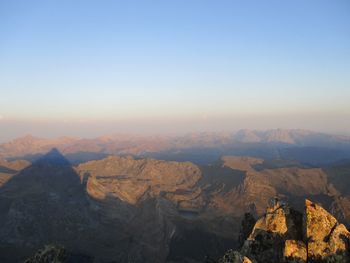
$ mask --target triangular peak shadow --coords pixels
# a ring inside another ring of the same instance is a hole
[[[57,148],[52,148],[52,149],[33,163],[33,165],[44,165],[63,166],[71,166],[71,164],[63,155]]]
[[[87,230],[90,228],[92,219],[89,215],[89,205],[84,187],[82,184],[79,176],[68,160],[56,149],[53,149],[32,164],[11,177],[8,181],[1,186],[0,191],[0,209],[1,215],[7,215],[0,218],[0,251],[4,247],[11,247],[15,248],[19,251],[28,251],[29,254],[17,254],[18,258],[13,258],[12,262],[21,261],[24,257],[28,257],[33,251],[49,243],[53,243],[64,244],[68,249],[77,250],[81,249],[74,240],[77,236],[85,240],[89,235]],[[6,260],[6,255],[0,254],[0,261]],[[15,256],[11,253],[11,257]]]

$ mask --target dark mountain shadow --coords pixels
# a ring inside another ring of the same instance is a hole
[[[110,155],[110,154],[98,152],[90,152],[78,151],[80,152],[70,153],[64,155],[60,153],[67,160],[73,165],[77,165],[88,161],[95,160],[100,160],[105,158]],[[26,160],[31,162],[33,163],[38,161],[42,158],[46,156],[48,154],[37,153],[39,154],[30,154],[26,155],[7,158],[6,159],[10,161],[22,160]],[[58,151],[57,148],[56,151]]]
[[[350,170],[350,160],[344,160],[339,162],[338,162],[323,168],[323,171],[328,175],[328,179],[336,188],[340,190],[343,195],[348,196],[350,195],[350,176],[349,178]]]
[[[9,167],[0,166],[0,173],[12,174],[16,174],[17,172],[16,170],[8,168]]]
[[[294,147],[284,148],[279,151],[282,159],[288,160],[292,160],[297,161],[303,164],[315,166],[325,166],[335,162],[340,161],[344,159],[349,158],[349,153],[341,149],[330,148],[320,147],[314,147],[309,146],[305,147]]]
[[[211,258],[216,259],[220,257],[224,252],[231,248],[235,248],[237,246],[237,242],[232,238],[220,238],[214,234],[203,230],[199,223],[197,226],[189,225],[185,222],[178,225],[178,230],[174,237],[171,241],[169,247],[169,253],[167,257],[167,261],[174,262],[205,262],[206,258]]]
[[[223,166],[221,159],[213,165],[201,166],[200,167],[202,173],[202,177],[198,183],[200,186],[205,188],[207,192],[209,191],[220,189],[223,193],[227,192],[240,185],[244,182],[244,180],[246,173],[245,171],[235,170],[229,167]]]
[[[53,149],[49,152],[42,156],[31,165],[25,168],[15,175],[0,188],[1,211],[0,222],[0,262],[17,262],[22,260],[32,252],[45,244],[54,243],[63,244],[70,249],[78,251],[85,250],[83,246],[79,247],[79,239],[89,236],[87,230],[93,225],[88,209],[89,205],[86,196],[85,190],[78,175],[72,167],[69,161],[56,149]],[[14,250],[18,251],[15,254],[10,252]]]
[[[45,166],[49,165],[56,166],[60,167],[69,166],[71,165],[69,161],[55,148],[52,149],[52,150],[47,153],[36,160],[33,164],[33,166],[41,166],[39,165]]]
[[[0,262],[14,263],[20,262],[34,255],[36,251],[48,244],[57,244],[62,246],[73,255],[79,255],[79,257],[96,258],[100,262],[108,262],[117,259],[121,262],[126,262],[129,247],[126,241],[134,234],[129,231],[126,222],[130,219],[125,211],[133,211],[137,208],[112,196],[107,196],[100,200],[95,200],[87,193],[86,184],[88,180],[89,174],[80,177],[69,161],[55,148],[46,154],[41,156],[33,163],[15,175],[0,188]],[[125,217],[125,222],[120,221],[120,217]]]
[[[16,263],[31,257],[39,249],[49,244],[58,244],[75,254],[93,257],[99,262],[128,262],[130,258],[136,262],[161,263],[159,252],[165,260],[170,244],[172,253],[180,250],[182,258],[203,258],[207,251],[211,250],[215,254],[221,254],[226,248],[234,245],[234,239],[226,239],[212,231],[205,225],[199,228],[194,224],[199,221],[187,221],[179,215],[169,200],[165,200],[161,196],[150,197],[135,205],[130,204],[111,194],[94,198],[86,191],[99,191],[93,180],[89,181],[89,173],[80,176],[72,166],[71,162],[55,148],[46,154],[41,156],[29,166],[13,176],[0,189],[0,262]],[[236,172],[228,168],[220,167],[218,174],[214,173],[214,168],[207,172],[209,177],[229,186],[240,184],[244,176],[241,172]],[[180,240],[189,240],[185,243],[190,246],[191,242],[198,241],[193,252],[184,250]],[[174,229],[182,229],[176,236],[176,241],[172,241]]]
[[[222,156],[228,155],[241,156],[249,156],[258,158],[269,159],[275,159],[279,158],[279,149],[283,147],[287,147],[287,144],[271,143],[235,143],[224,145],[220,145],[209,147],[198,147],[178,148],[170,149],[165,151],[144,153],[141,157],[146,157],[164,160],[169,161],[177,161],[181,162],[185,161],[189,161],[198,165],[211,165],[216,163],[220,160]]]
[[[156,152],[147,152],[139,156],[158,159],[169,161],[189,161],[199,165],[204,165],[213,164],[224,155],[244,156],[248,156],[265,159],[266,161],[279,160],[303,164],[301,165],[314,166],[327,165],[333,162],[339,161],[350,157],[350,151],[348,148],[347,150],[340,147],[336,148],[309,146],[299,146],[276,142],[262,143],[241,143],[237,142],[231,144],[208,147],[199,147],[177,148]],[[283,165],[283,163],[279,163],[278,165]]]
[[[254,165],[252,166],[255,170],[260,171],[262,171],[266,169],[276,169],[285,168],[296,167],[304,169],[311,168],[315,167],[314,166],[303,164],[302,164],[299,162],[294,160],[276,159],[272,159],[270,160],[264,160],[263,163]]]
[[[151,158],[160,160],[171,161],[183,162],[188,161],[198,165],[204,165],[211,164],[216,162],[220,159],[223,154],[222,149],[214,148],[204,148],[195,147],[187,149],[173,149],[165,151],[155,152],[148,152],[143,154],[138,157],[143,158]]]
[[[76,165],[86,162],[94,160],[101,160],[105,158],[111,154],[96,152],[84,152],[82,151],[80,152],[65,154],[65,157],[69,160],[71,164]]]
[[[32,257],[25,260],[24,263],[50,263],[54,262],[69,263],[93,263],[93,258],[83,255],[75,254],[68,251],[63,247],[61,246],[55,245],[49,244],[51,245],[47,245],[43,248],[37,251]]]
[[[41,158],[41,157],[45,155],[41,153],[38,153],[34,154],[29,154],[6,158],[9,161],[24,160],[28,161],[32,163],[36,161]]]

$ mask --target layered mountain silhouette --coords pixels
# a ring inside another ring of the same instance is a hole
[[[181,161],[190,161],[201,165],[215,162],[223,155],[238,155],[251,156],[265,159],[278,159],[293,160],[306,164],[317,165],[328,164],[332,162],[350,158],[350,137],[340,136],[302,130],[293,130],[275,129],[266,131],[252,130],[241,130],[237,132],[207,133],[194,133],[181,136],[140,136],[120,134],[107,136],[103,136],[92,139],[85,139],[65,137],[50,139],[39,138],[29,135],[19,138],[7,143],[0,144],[0,158],[35,160],[53,148],[59,149],[72,163],[76,164],[92,160],[102,159],[111,154],[122,155],[132,155],[138,158],[147,157],[166,160]]]

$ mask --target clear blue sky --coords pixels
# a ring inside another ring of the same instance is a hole
[[[0,125],[4,136],[37,131],[32,127],[39,127],[43,135],[54,135],[53,123],[58,126],[68,123],[76,127],[66,131],[79,133],[79,123],[90,124],[93,131],[96,123],[107,128],[95,132],[108,132],[114,130],[161,130],[166,126],[171,130],[215,129],[292,127],[345,132],[350,132],[350,1],[324,0],[256,1],[245,0],[217,1],[194,0],[130,1],[83,1],[61,0],[54,1],[0,0]]]

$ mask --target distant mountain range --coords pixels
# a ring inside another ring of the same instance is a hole
[[[152,157],[159,159],[179,161],[191,161],[198,164],[206,164],[215,162],[223,155],[245,155],[268,159],[286,159],[312,165],[321,165],[350,158],[350,137],[333,135],[302,130],[290,130],[277,129],[264,131],[252,130],[241,130],[237,132],[228,133],[194,133],[181,136],[148,136],[122,135],[103,136],[92,139],[86,139],[63,137],[52,139],[39,138],[28,135],[0,145],[0,159],[24,159],[32,161],[37,159],[41,155],[53,148],[58,148],[73,164],[103,158],[110,154],[125,155],[132,155],[137,158]]]

